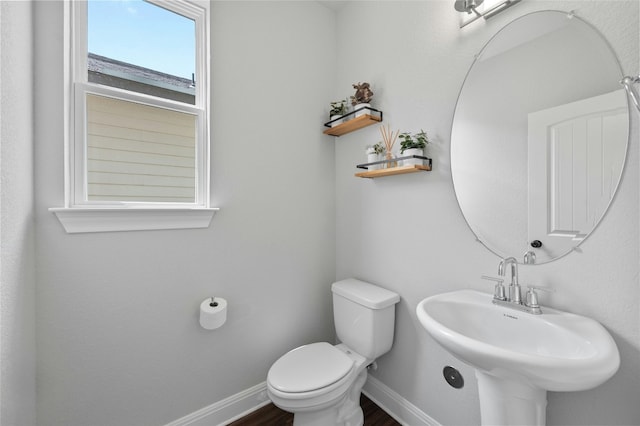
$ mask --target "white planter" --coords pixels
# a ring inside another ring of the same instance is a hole
[[[379,154],[373,153],[367,153],[367,163],[371,163],[373,162],[380,161],[381,159]],[[375,164],[377,165],[372,165],[368,167],[368,170],[377,170],[381,168],[381,164]]]
[[[331,117],[330,115],[331,127],[334,127],[344,122],[344,119],[339,119],[343,116],[339,115],[332,115]],[[332,121],[335,120],[337,121]]]
[[[413,155],[424,156],[423,149],[412,148],[414,149],[408,149],[404,151],[401,155],[401,157],[409,156]],[[402,160],[403,165],[424,165],[424,160],[415,158],[412,158],[408,159]]]
[[[358,117],[363,115],[370,114],[371,111],[369,109],[365,109],[365,107],[371,107],[370,103],[359,103],[361,104],[356,104],[354,107],[355,112],[356,110],[355,117]]]

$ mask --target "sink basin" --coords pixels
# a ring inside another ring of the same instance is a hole
[[[619,367],[620,360],[618,350],[611,336],[598,322],[585,317],[544,307],[542,315],[532,315],[492,304],[492,295],[472,290],[462,290],[433,296],[423,300],[417,307],[417,315],[422,325],[442,346],[459,359],[481,370],[499,377],[511,378],[516,376],[537,387],[553,391],[579,391],[595,387],[612,377]]]
[[[479,392],[482,425],[544,425],[546,421],[546,391],[580,391],[596,387],[612,377],[618,369],[620,361],[618,349],[610,334],[597,322],[585,317],[544,307],[539,316],[492,304],[493,295],[471,290],[461,290],[429,297],[419,303],[416,310],[419,321],[430,335],[452,355],[475,368]]]

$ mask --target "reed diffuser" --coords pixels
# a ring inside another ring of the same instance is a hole
[[[386,130],[384,126],[382,126],[380,128],[381,135],[386,148],[386,155],[385,157],[387,161],[386,166],[388,168],[397,167],[397,162],[391,160],[393,159],[392,150],[394,145],[397,138],[400,133],[400,129],[395,133],[391,130],[388,124]]]

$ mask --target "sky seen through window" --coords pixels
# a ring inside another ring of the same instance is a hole
[[[195,70],[195,21],[142,0],[89,0],[88,5],[88,52],[190,80]]]

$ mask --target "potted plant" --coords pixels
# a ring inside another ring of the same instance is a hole
[[[369,83],[365,82],[363,83],[359,83],[351,85],[357,90],[354,95],[350,97],[352,106],[356,112],[355,117],[356,117],[369,113],[364,107],[370,107],[370,102],[373,96],[373,92],[371,91]]]
[[[428,137],[425,131],[422,128],[420,132],[412,134],[406,132],[399,135],[400,141],[400,152],[401,156],[411,156],[413,155],[424,156],[424,149],[429,142]],[[423,159],[411,158],[403,160],[403,165],[419,165],[423,164]]]
[[[385,148],[382,142],[379,142],[374,145],[367,147],[367,162],[370,163],[381,161],[385,152]],[[383,167],[381,164],[376,164],[368,167],[368,170],[377,170]]]
[[[342,123],[343,121],[341,117],[346,114],[347,110],[347,99],[342,99],[344,100],[334,101],[330,103],[331,108],[329,113],[330,117],[331,125],[333,127],[337,125]]]

